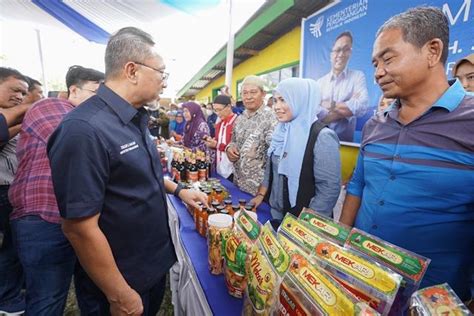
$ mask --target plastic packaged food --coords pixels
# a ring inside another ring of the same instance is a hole
[[[360,300],[367,302],[370,306],[383,315],[387,315],[398,291],[402,278],[398,273],[394,272],[374,261],[370,261],[356,252],[350,249],[346,249],[331,242],[325,241],[317,244],[314,254],[320,265],[340,283]]]
[[[353,228],[346,243],[346,247],[356,250],[372,258],[403,276],[403,281],[401,285],[391,309],[391,314],[400,314],[407,308],[410,297],[418,288],[431,260],[385,241],[363,231]]]
[[[279,315],[349,315],[377,315],[376,312],[365,304],[358,301],[340,285],[336,282],[324,271],[319,269],[313,265],[301,255],[294,255],[290,267],[281,284],[279,296]]]
[[[299,219],[309,224],[309,226],[319,234],[332,241],[340,245],[344,245],[349,235],[351,228],[341,223],[335,223],[332,219],[318,213],[312,210],[304,207],[299,216]]]
[[[326,240],[320,236],[307,226],[308,224],[304,222],[298,220],[296,217],[289,213],[288,212],[280,225],[278,233],[282,232],[289,237],[295,242],[309,254],[314,250],[318,242]]]
[[[472,315],[466,306],[462,302],[452,289],[447,283],[437,285],[419,290],[412,295],[410,305],[410,315],[417,316],[440,315],[459,316],[468,315]]]
[[[231,230],[232,225],[233,221],[231,216],[224,214],[214,214],[209,216],[208,221],[208,236],[207,240],[208,246],[208,257],[209,269],[211,273],[217,275],[222,274],[223,270],[223,258],[221,253],[222,247],[222,234]]]
[[[300,247],[297,243],[284,233],[280,231],[280,232],[277,233],[277,239],[288,254],[291,256],[294,254],[300,254],[304,255],[309,253],[305,249]]]
[[[226,284],[229,294],[238,298],[242,298],[246,284],[246,267],[251,258],[251,249],[260,234],[260,225],[257,221],[253,219],[249,213],[245,211],[241,211],[235,218],[234,230],[222,234],[222,252],[224,256],[224,271]]]
[[[290,257],[276,239],[271,225],[268,221],[262,228],[258,241],[252,248],[251,260],[247,270],[247,284],[242,315],[273,315],[276,310],[278,289],[280,285],[282,277],[286,272],[290,263]]]

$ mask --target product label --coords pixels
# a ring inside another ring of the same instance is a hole
[[[258,237],[260,234],[260,225],[256,222],[255,222],[253,218],[244,211],[242,211],[239,215],[237,219],[237,224],[248,237],[250,240],[255,241]]]
[[[422,311],[428,315],[445,315],[449,316],[453,315],[471,315],[465,306],[449,287],[445,284],[438,285],[430,287],[420,290],[413,295],[420,300],[422,304],[424,311]]]
[[[389,273],[376,265],[343,249],[343,248],[327,242],[320,242],[316,248],[316,253],[319,258],[345,272],[366,284],[380,291],[389,295],[395,295],[398,288],[398,283]]]
[[[249,297],[252,302],[255,311],[260,312],[265,310],[267,302],[272,293],[275,286],[276,276],[273,272],[268,262],[261,254],[257,246],[254,246],[252,252],[249,269],[248,278],[248,283],[247,288]]]
[[[207,177],[207,169],[199,169],[198,172],[198,178],[200,182],[206,181]]]
[[[323,310],[330,315],[353,315],[355,306],[345,293],[332,282],[330,280],[328,276],[314,268],[307,260],[300,256],[296,256],[295,260],[291,266],[290,272],[298,282],[319,306]]]
[[[287,215],[284,219],[280,226],[280,229],[293,239],[298,242],[302,246],[304,246],[309,253],[311,253],[319,241],[320,242],[324,240],[320,237],[310,229],[303,224],[297,221],[295,217]]]
[[[198,172],[196,171],[188,171],[187,175],[188,177],[187,181],[188,180],[190,182],[197,182],[198,180]]]
[[[284,274],[288,268],[290,263],[290,257],[280,244],[269,227],[265,225],[262,229],[259,239],[268,258],[275,269],[280,276]]]
[[[223,252],[226,260],[227,266],[233,271],[241,274],[245,274],[245,262],[247,255],[247,250],[245,246],[239,238],[232,234],[226,239],[223,241],[222,245],[224,250]]]
[[[349,235],[350,231],[349,229],[343,226],[336,223],[329,219],[319,215],[317,213],[304,209],[298,218],[308,223],[312,227],[320,233],[324,235],[329,237],[341,245],[345,243],[346,240]]]
[[[278,232],[277,239],[280,243],[284,249],[289,255],[298,254],[305,254],[305,249],[301,248],[295,243],[289,239],[283,234]]]
[[[381,260],[389,265],[389,267],[416,282],[420,282],[430,262],[420,257],[417,257],[408,252],[404,252],[400,249],[376,239],[359,231],[352,231],[348,241],[349,246],[367,255]]]

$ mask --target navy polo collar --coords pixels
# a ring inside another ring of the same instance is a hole
[[[125,100],[104,84],[100,84],[97,92],[97,96],[98,96],[114,111],[124,124],[127,124],[137,115],[138,111],[129,103]]]

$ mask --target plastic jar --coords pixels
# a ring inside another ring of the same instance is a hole
[[[223,258],[221,254],[222,240],[222,233],[230,230],[232,226],[232,218],[230,215],[222,214],[214,214],[209,216],[208,221],[208,236],[207,240],[208,244],[208,257],[209,269],[211,274],[218,275],[223,273]]]

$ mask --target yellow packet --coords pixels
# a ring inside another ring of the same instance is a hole
[[[360,305],[358,301],[349,294],[343,287],[338,284],[327,274],[323,270],[319,270],[301,255],[294,255],[288,274],[303,290],[310,298],[312,302],[316,303],[320,311],[325,315],[369,315],[367,314],[376,315],[374,311],[366,306]],[[308,310],[308,307],[302,306],[301,310]]]
[[[354,251],[345,249],[328,241],[318,243],[314,253],[320,264],[340,283],[348,290],[359,298],[369,303],[370,306],[381,313],[388,313],[396,295],[402,279],[400,275],[374,262],[369,261]]]
[[[284,233],[297,243],[301,248],[305,249],[305,252],[311,253],[319,242],[326,240],[316,233],[304,223],[300,221],[294,216],[292,214],[288,213],[283,220],[280,226],[278,231]]]

